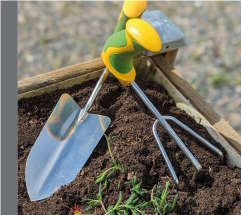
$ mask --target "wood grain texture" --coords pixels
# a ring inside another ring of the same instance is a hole
[[[99,77],[102,71],[103,70],[96,70],[98,71],[93,71],[86,74],[81,75],[73,78],[71,78],[61,81],[49,85],[45,85],[42,87],[37,88],[32,90],[26,91],[20,94],[18,94],[18,100],[20,100],[24,98],[28,98],[36,96],[39,96],[48,92],[55,91],[61,89],[67,89],[75,85],[77,85],[85,82]]]
[[[81,76],[85,76],[86,74],[90,74],[93,72],[101,70],[104,68],[104,64],[100,58],[96,58],[96,59],[82,63],[65,67],[46,73],[45,73],[21,80],[18,83],[18,94],[23,94],[28,92],[31,91],[37,90],[53,84],[57,84],[67,80],[70,79]]]
[[[168,52],[164,54],[164,57],[167,63],[171,65],[174,65],[178,51],[178,49],[174,50]]]
[[[52,71],[21,80],[18,83],[18,100],[35,96],[39,96],[45,93],[60,89],[64,89],[80,84],[84,82],[98,77],[103,69],[104,69],[104,65],[100,57],[86,62],[65,67]],[[134,64],[139,68],[144,66],[146,61],[147,57],[143,56],[137,56],[134,60]]]

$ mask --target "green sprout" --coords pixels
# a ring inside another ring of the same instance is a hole
[[[104,171],[98,175],[95,182],[97,183],[95,184],[99,184],[99,189],[96,199],[87,199],[88,208],[86,210],[88,211],[96,207],[101,206],[105,213],[106,213],[106,209],[102,200],[102,192],[107,186],[108,179],[115,174],[120,171],[124,172],[123,171],[123,168],[119,165],[115,159],[111,150],[109,138],[105,133],[104,135],[106,139],[108,150],[112,162],[112,166],[108,169]],[[103,188],[102,185],[102,181],[103,183]]]
[[[169,182],[166,182],[165,188],[162,190],[160,185],[159,184],[154,186],[151,192],[151,199],[147,201],[143,198],[146,193],[142,190],[141,185],[141,183],[137,183],[137,181],[136,177],[134,177],[131,182],[130,196],[129,197],[124,203],[122,200],[122,194],[120,191],[119,197],[115,205],[113,206],[111,205],[107,208],[106,215],[116,215],[122,214],[126,215],[130,214],[137,215],[144,215],[146,214],[145,210],[148,208],[153,208],[156,213],[160,215],[164,215],[168,213],[173,211],[175,208],[177,199],[177,195],[176,195],[171,204],[167,199],[168,196]]]
[[[136,177],[132,177],[134,178],[131,181],[131,185],[130,194],[129,198],[125,201],[123,203],[122,198],[122,192],[119,193],[119,197],[115,205],[110,205],[107,209],[106,215],[116,215],[122,214],[127,215],[131,213],[131,214],[136,215],[143,215],[145,214],[144,209],[148,207],[150,204],[150,203],[145,201],[143,197],[144,197],[144,191],[142,191],[141,187],[141,183],[137,183],[137,181]]]
[[[160,185],[158,184],[153,187],[151,194],[151,200],[150,200],[155,210],[158,214],[164,215],[169,212],[172,212],[174,209],[176,205],[177,198],[177,194],[174,198],[172,203],[170,204],[167,199],[169,186],[169,182],[166,182],[165,186],[166,187],[162,190]],[[153,191],[156,190],[155,192]]]
[[[122,167],[118,164],[113,155],[111,150],[110,145],[109,137],[105,134],[104,135],[106,139],[108,150],[109,153],[112,161],[112,166],[108,169],[98,175],[96,179],[96,183],[98,184],[104,182],[106,184],[108,179],[112,176],[119,172],[119,171],[123,172],[124,171]]]
[[[102,186],[103,185],[99,184],[99,190],[96,196],[96,199],[87,199],[88,203],[87,201],[88,206],[86,210],[87,211],[88,211],[95,208],[96,207],[101,206],[105,213],[107,212],[103,202],[102,191]]]
[[[169,183],[167,181],[163,190],[159,184],[154,186],[151,192],[150,199],[145,198],[147,192],[143,190],[141,186],[141,182],[138,181],[135,175],[131,180],[126,182],[125,185],[130,185],[130,193],[129,197],[125,200],[123,200],[122,191],[119,192],[119,196],[115,204],[105,207],[103,200],[103,190],[107,188],[108,179],[113,176],[118,172],[124,172],[123,167],[119,164],[118,164],[113,155],[110,147],[110,143],[109,139],[107,135],[105,135],[106,140],[109,154],[112,162],[112,166],[98,175],[95,182],[99,185],[99,189],[96,195],[96,199],[87,199],[88,206],[86,211],[94,210],[95,208],[100,207],[105,215],[126,215],[130,214],[135,215],[147,215],[146,210],[149,209],[160,215],[164,215],[171,212],[175,209],[177,198],[177,194],[171,203],[170,203],[168,199],[169,189]],[[119,183],[118,188],[119,190]]]

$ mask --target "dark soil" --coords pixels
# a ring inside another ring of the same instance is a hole
[[[117,186],[119,182],[125,199],[128,195],[128,191],[124,183],[130,175],[136,175],[138,179],[142,181],[142,187],[148,192],[159,182],[164,185],[166,180],[171,180],[171,196],[178,193],[178,200],[176,209],[173,214],[226,214],[241,215],[241,170],[228,168],[225,163],[202,146],[193,138],[174,125],[176,132],[202,164],[204,170],[199,178],[195,176],[195,170],[193,166],[163,129],[159,127],[159,134],[178,175],[180,182],[179,187],[175,187],[152,134],[152,125],[155,119],[131,89],[122,87],[115,81],[108,79],[92,107],[91,112],[107,115],[113,120],[107,132],[111,140],[112,152],[120,164],[124,165],[127,171],[112,178],[107,188],[104,192],[104,202],[106,206],[115,202],[118,197],[119,191]],[[82,203],[83,199],[95,197],[98,187],[95,183],[96,176],[105,169],[111,166],[111,162],[104,137],[101,141],[83,169],[71,184],[62,188],[51,197],[45,200],[37,202],[30,202],[25,186],[24,173],[26,159],[31,148],[62,93],[66,92],[73,96],[76,102],[83,107],[92,91],[96,81],[91,81],[66,91],[60,91],[34,98],[20,101],[18,111],[19,116],[18,121],[18,208],[19,214],[64,214],[72,214],[71,209],[76,202],[83,208],[87,206]],[[141,81],[140,85],[145,92],[162,114],[172,115],[186,123],[196,131],[216,145],[205,129],[176,107],[174,102],[162,87],[154,83]]]

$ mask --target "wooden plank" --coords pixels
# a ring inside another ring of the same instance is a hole
[[[66,79],[67,80],[60,81],[50,85],[44,85],[44,87],[41,87],[33,90],[22,92],[24,93],[18,94],[18,100],[25,98],[31,98],[29,97],[39,96],[45,93],[58,90],[61,89],[67,89],[74,86],[75,85],[83,83],[89,80],[91,80],[99,77],[102,71],[103,70],[99,70],[91,72],[90,72],[86,74],[78,76],[78,77]]]
[[[45,73],[21,80],[18,83],[18,100],[35,96],[39,96],[45,93],[60,89],[65,89],[84,82],[85,81],[93,79],[98,77],[103,69],[104,65],[100,57],[87,62],[69,66]],[[145,64],[147,57],[139,55],[134,59],[134,63],[136,66],[138,68],[146,66]],[[146,69],[140,69],[144,71]]]
[[[21,80],[18,83],[18,94],[22,94],[43,88],[46,86],[55,85],[63,81],[65,81],[69,79],[72,79],[79,76],[83,76],[87,74],[89,74],[95,71],[98,71],[104,68],[104,64],[100,58],[96,58],[96,59],[82,63],[62,68],[46,73],[45,73]]]
[[[166,62],[163,56],[154,56],[152,59],[153,63],[158,67],[175,86],[190,102],[209,122],[235,149],[241,154],[241,138],[239,134],[230,126],[228,122],[223,119],[220,115],[216,113],[212,107],[207,103],[204,100],[192,87],[191,85],[180,76],[177,75],[179,72],[171,65]]]
[[[178,49],[174,50],[173,50],[165,53],[164,56],[165,59],[168,64],[173,65],[174,65],[175,61],[178,51]]]

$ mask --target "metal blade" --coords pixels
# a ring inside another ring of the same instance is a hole
[[[184,36],[184,33],[178,27],[175,23],[174,23],[166,16],[160,11],[159,10],[155,10],[149,11],[151,10],[146,10],[142,15],[142,19],[143,19],[148,22],[155,28],[159,35],[161,39],[162,43],[162,48],[160,52],[161,53],[177,49],[185,45],[186,43]],[[145,53],[149,56],[153,56],[153,53],[149,52]]]
[[[95,114],[87,114],[87,116],[84,120],[80,121],[77,119],[81,110],[72,98],[67,94],[61,95],[61,97],[31,150],[26,163],[25,174],[26,185],[29,196],[32,201],[40,200],[50,196],[59,188],[64,185],[66,185],[73,181],[86,162],[108,127],[111,121],[109,117]]]

